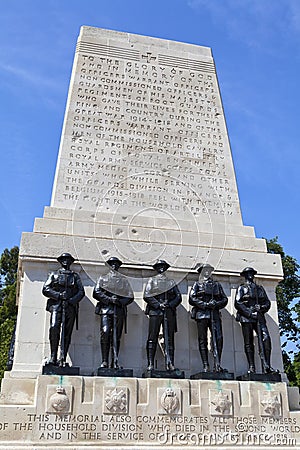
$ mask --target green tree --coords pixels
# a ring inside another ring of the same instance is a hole
[[[17,245],[10,249],[10,250],[6,248],[3,252],[0,258],[0,276],[1,274],[0,286],[1,288],[6,285],[12,285],[17,279],[17,269],[18,265],[19,249]]]
[[[290,357],[286,352],[283,352],[283,359],[285,371],[287,375],[290,385],[300,387],[300,352],[299,352],[295,355],[293,361]]]
[[[0,258],[0,379],[1,379],[6,368],[8,354],[11,341],[14,330],[17,315],[16,296],[17,273],[19,249],[16,246],[11,249],[5,249]]]
[[[297,261],[294,257],[285,254],[282,246],[278,242],[278,237],[267,240],[267,248],[269,253],[280,254],[283,268],[283,280],[278,283],[276,290],[276,295],[278,307],[279,325],[281,335],[284,339],[282,347],[285,347],[288,341],[291,341],[297,343],[300,331],[299,323],[300,321],[300,278],[297,273],[300,267]]]
[[[295,356],[293,361],[292,363],[292,367],[294,371],[296,379],[294,383],[290,383],[293,385],[297,385],[296,386],[300,387],[300,352],[298,352]]]
[[[283,268],[283,280],[278,283],[276,290],[276,295],[278,308],[279,326],[280,332],[282,339],[283,356],[284,368],[291,385],[300,386],[300,354],[299,350],[300,322],[300,278],[297,272],[300,266],[295,258],[285,253],[282,246],[278,242],[278,236],[269,240],[266,240],[269,253],[280,254]],[[294,344],[294,349],[285,350],[288,342]]]

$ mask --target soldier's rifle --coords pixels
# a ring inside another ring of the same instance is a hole
[[[63,298],[62,301],[62,315],[61,326],[60,347],[60,360],[59,365],[62,367],[66,366],[65,365],[65,317],[66,313],[65,306],[65,302],[68,300]],[[64,274],[65,280],[65,287],[65,292],[67,296],[68,284],[68,275],[66,270]]]
[[[214,311],[212,308],[210,311],[211,328],[211,332],[213,347],[213,353],[215,368],[216,371],[219,371],[221,366],[220,365],[220,360],[218,350],[216,333],[215,324]],[[210,301],[213,302],[214,300],[214,288],[212,284],[212,290],[211,297]]]
[[[265,351],[264,346],[262,329],[261,324],[262,326],[262,315],[260,311],[260,308],[256,308],[257,314],[257,331],[259,350],[259,355],[261,360],[262,372],[263,373],[265,373],[266,361]],[[255,294],[256,306],[260,307],[259,302],[257,288],[257,286],[255,283]]]
[[[117,341],[117,307],[116,303],[114,303],[113,314],[113,338],[112,342],[113,346],[113,368],[117,369],[118,367],[119,369],[118,360]],[[117,300],[117,296],[115,295],[113,296],[115,301]]]
[[[167,314],[168,302],[167,295],[166,293],[164,294],[165,298],[163,304],[164,305],[163,314],[163,328],[164,342],[165,362],[166,367],[167,371],[171,367],[173,363],[172,363],[170,355],[169,342],[169,327]]]

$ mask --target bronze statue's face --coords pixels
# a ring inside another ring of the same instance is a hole
[[[61,264],[64,269],[69,269],[72,262],[71,261],[68,257],[64,257],[66,258],[62,258],[60,261]]]
[[[251,271],[247,272],[246,271],[244,275],[245,279],[245,280],[249,281],[253,281],[254,280],[254,276],[255,276],[253,272]]]
[[[213,269],[206,267],[208,268],[203,268],[200,275],[205,279],[207,279],[211,276],[212,270]]]
[[[109,264],[111,265],[110,266],[112,270],[117,271],[118,271],[118,270],[120,266],[118,262],[113,262]]]
[[[162,265],[158,265],[156,268],[156,271],[160,274],[161,274],[167,270],[166,266]]]

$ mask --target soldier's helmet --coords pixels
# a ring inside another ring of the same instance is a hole
[[[69,253],[62,253],[57,259],[57,261],[61,263],[63,260],[67,259],[71,264],[75,261],[75,257],[74,259],[73,256]]]
[[[157,260],[153,265],[152,267],[156,270],[160,267],[164,267],[165,272],[170,266],[170,264],[169,264],[164,260]]]
[[[257,272],[254,268],[250,267],[245,267],[247,268],[244,268],[242,272],[241,271],[240,276],[243,276],[244,277],[246,273],[253,273],[254,276],[255,274],[256,276]]]
[[[200,264],[196,266],[196,269],[199,274],[201,273],[203,269],[208,269],[212,272],[214,271],[214,267],[207,263],[203,264]]]
[[[109,266],[113,266],[111,265],[116,264],[118,268],[124,263],[118,258],[116,257],[110,257],[106,262]]]

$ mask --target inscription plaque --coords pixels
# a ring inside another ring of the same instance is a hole
[[[162,211],[178,217],[199,216],[222,221],[224,215],[229,222],[241,223],[240,208],[225,121],[213,59],[209,48],[151,38],[149,46],[149,38],[104,30],[83,27],[77,45],[54,188],[51,206],[105,212],[134,214],[142,209],[147,216]]]
[[[215,381],[202,381],[176,380],[175,385],[171,386],[168,381],[122,379],[113,381],[109,378],[95,379],[90,397],[93,401],[86,401],[86,389],[90,390],[92,385],[77,377],[70,377],[64,387],[60,386],[60,390],[71,399],[72,389],[75,393],[72,411],[49,409],[49,400],[57,390],[57,385],[47,385],[48,398],[40,396],[37,405],[28,405],[13,412],[9,407],[0,418],[0,441],[12,446],[22,439],[28,439],[36,446],[48,445],[61,450],[71,446],[89,446],[93,448],[147,448],[201,448],[205,449],[218,448],[235,448],[240,449],[248,447],[255,449],[271,447],[293,449],[299,448],[300,424],[298,412],[288,412],[281,398],[285,396],[286,388],[282,382],[271,388],[263,383],[243,382],[230,381],[218,384],[217,390]],[[248,391],[252,393],[247,400],[243,393],[244,387],[243,383],[247,383]],[[201,398],[194,394],[199,389],[203,392]],[[38,385],[38,393],[42,388]]]

